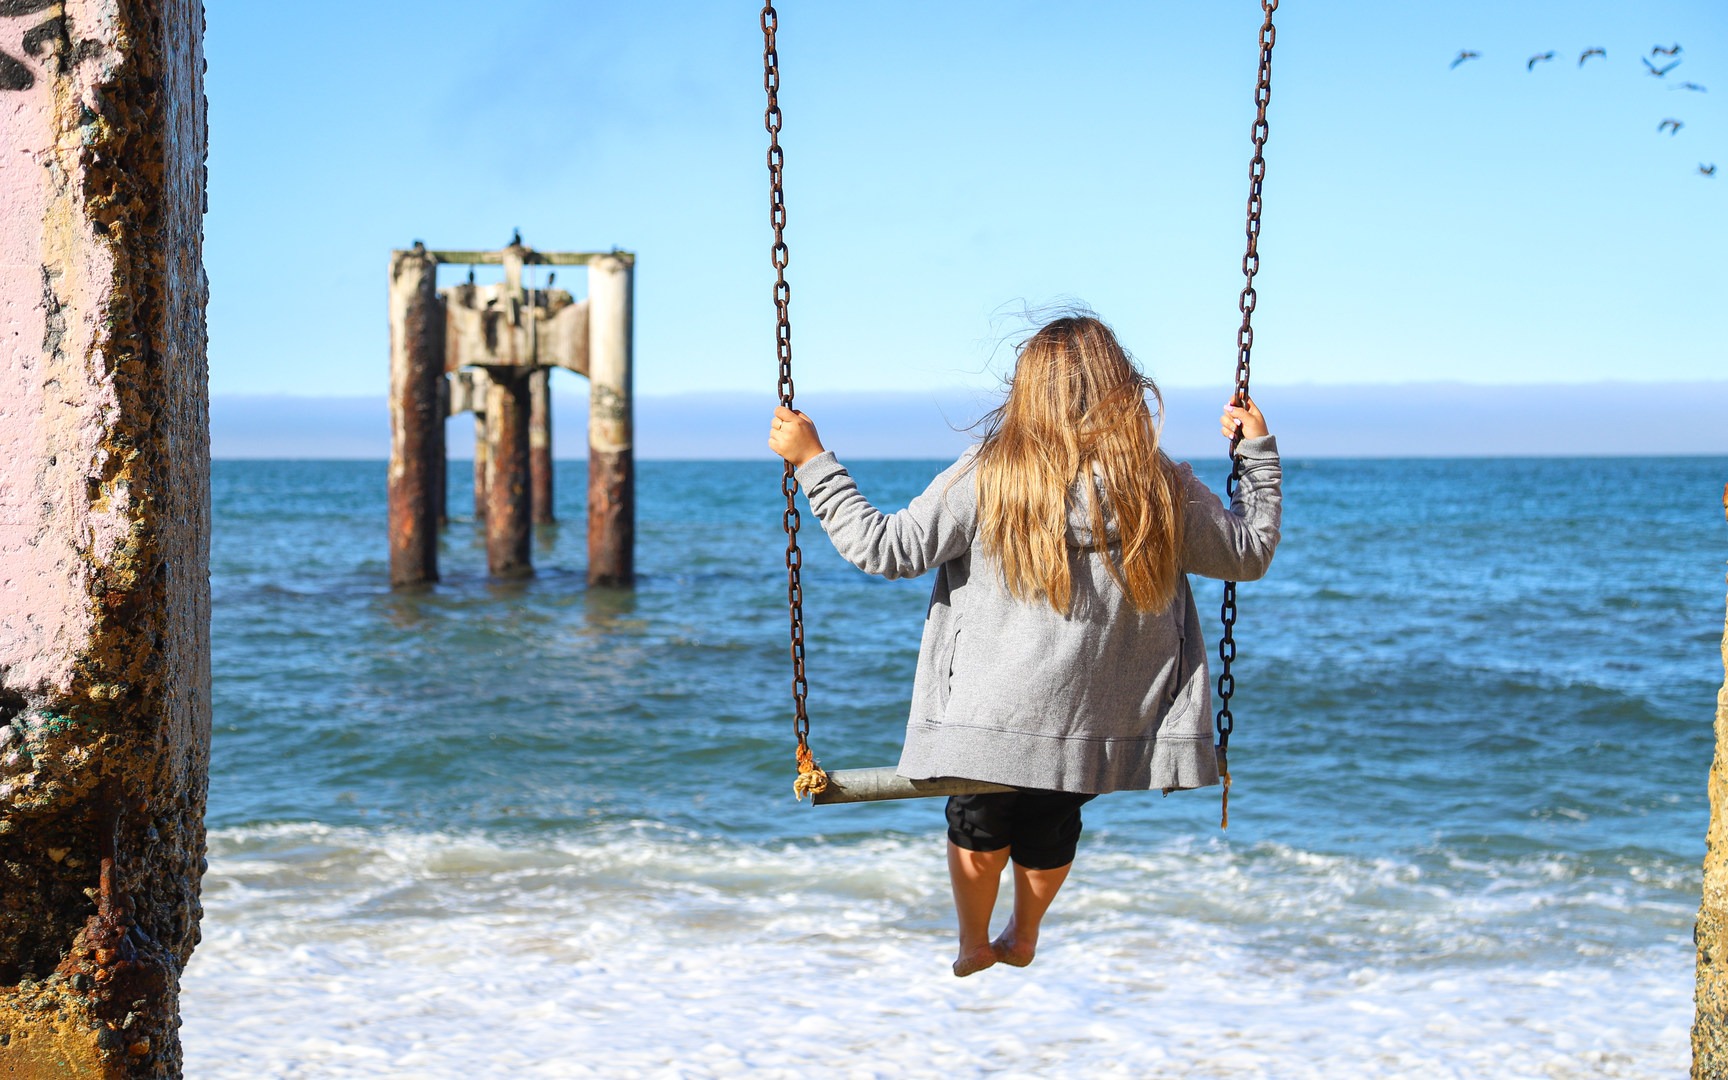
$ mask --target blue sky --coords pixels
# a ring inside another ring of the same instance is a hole
[[[379,394],[386,385],[385,264],[393,246],[498,247],[516,227],[545,250],[623,247],[637,252],[637,390],[644,393],[770,389],[774,372],[759,33],[755,3],[604,4],[566,0],[277,5],[207,0],[211,154],[207,235],[213,393]],[[1408,4],[1289,0],[1279,12],[1256,359],[1257,384],[1728,379],[1718,328],[1728,223],[1728,15],[1716,0]],[[1236,320],[1258,3],[786,2],[780,9],[798,387],[828,392],[989,385],[1020,306],[1080,297],[1111,321],[1154,376],[1175,387],[1228,381]],[[1679,41],[1684,63],[1663,81],[1647,76],[1637,57]],[[1452,71],[1448,62],[1464,46],[1484,55]],[[1552,48],[1558,58],[1527,73],[1526,58]],[[1591,45],[1610,54],[1579,69],[1576,56]],[[1686,124],[1676,136],[1656,132],[1668,116]]]

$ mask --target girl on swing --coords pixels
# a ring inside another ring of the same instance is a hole
[[[777,408],[768,446],[793,466],[813,512],[840,554],[859,569],[891,579],[937,570],[917,663],[907,735],[897,773],[910,778],[963,777],[1014,786],[1019,791],[952,797],[947,804],[948,863],[960,935],[954,975],[965,976],[999,963],[1024,967],[1032,962],[1042,919],[1069,872],[1082,828],[1080,807],[1100,793],[1126,789],[1186,789],[1218,784],[1205,644],[1186,574],[1249,581],[1265,574],[1279,539],[1281,471],[1275,442],[1253,402],[1226,405],[1220,424],[1226,438],[1240,432],[1241,484],[1228,509],[1185,464],[1164,456],[1146,396],[1158,394],[1105,324],[1088,313],[1051,320],[1021,343],[1006,400],[986,419],[983,437],[901,512],[885,514],[869,502],[802,412]],[[988,930],[1001,873],[1014,863],[1014,911],[994,942]]]

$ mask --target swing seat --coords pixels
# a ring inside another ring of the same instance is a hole
[[[827,773],[828,783],[824,791],[811,795],[815,804],[832,804],[1015,791],[1011,786],[963,778],[945,777],[926,779],[910,779],[898,775],[892,767],[831,771]]]

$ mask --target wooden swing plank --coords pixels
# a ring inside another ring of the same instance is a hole
[[[1011,786],[969,779],[947,777],[928,779],[910,779],[897,775],[893,767],[828,771],[828,785],[824,792],[811,796],[815,804],[832,804],[1015,791]]]

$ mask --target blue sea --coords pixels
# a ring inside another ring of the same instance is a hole
[[[421,591],[387,589],[384,463],[220,461],[214,465],[214,724],[204,938],[183,980],[187,1074],[194,1077],[1082,1077],[1471,1078],[1674,1077],[1687,1069],[1693,954],[1724,605],[1723,459],[1287,461],[1284,539],[1268,579],[1242,586],[1230,829],[1218,829],[1218,791],[1110,794],[1088,806],[1080,855],[1031,966],[955,980],[940,801],[822,807],[795,802],[777,463],[642,463],[636,590],[586,589],[583,464],[559,463],[559,524],[538,530],[532,580],[489,582],[462,465],[454,463],[440,584]],[[813,525],[805,536],[813,749],[830,769],[892,764],[898,753],[929,580],[883,583],[845,566]],[[944,462],[854,462],[863,490],[883,507],[904,506]],[[1223,461],[1197,466],[1222,484]]]

